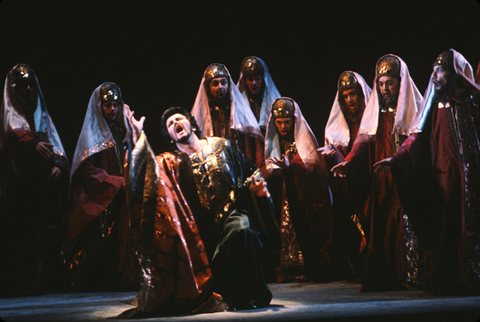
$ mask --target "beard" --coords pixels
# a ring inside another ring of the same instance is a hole
[[[452,97],[454,96],[455,88],[455,84],[459,85],[457,81],[458,81],[458,75],[456,74],[452,74],[452,76],[448,79],[446,84],[443,87],[436,91],[436,95],[438,100],[445,101],[448,97]]]
[[[348,124],[349,123],[355,123],[360,121],[363,115],[363,114],[365,107],[364,105],[362,106],[357,107],[356,111],[352,111],[348,105],[344,102],[340,102],[340,107],[343,114]]]
[[[256,102],[262,102],[263,98],[263,91],[259,91],[259,93],[258,94],[254,94],[249,90],[247,88],[247,96],[249,99],[250,100]]]
[[[217,97],[214,97],[210,96],[210,104],[214,106],[222,106],[229,105],[230,103],[230,96],[228,91],[227,91],[225,96],[221,98]]]
[[[188,131],[188,135],[184,136],[177,140],[174,140],[175,144],[176,143],[184,144],[188,142],[191,136],[193,131],[191,129],[189,133]]]
[[[254,101],[258,101],[262,100],[263,96],[264,88],[264,84],[261,84],[263,85],[259,87],[259,90],[257,94],[253,94],[248,87],[247,85],[246,87],[246,91],[248,98],[254,100]]]
[[[385,107],[389,107],[396,108],[398,101],[398,95],[390,97],[384,97],[382,96],[381,102],[381,106]]]

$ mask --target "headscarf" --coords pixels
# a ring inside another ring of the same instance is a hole
[[[0,150],[3,149],[7,135],[11,131],[21,129],[32,133],[33,134],[41,132],[46,134],[49,143],[53,144],[53,152],[57,155],[66,158],[65,151],[57,131],[49,114],[47,108],[38,80],[32,68],[25,64],[17,64],[8,73],[5,81],[3,99],[0,111],[0,121],[2,125],[0,129]],[[22,66],[31,72],[36,83],[37,97],[36,107],[34,113],[34,119],[35,129],[31,129],[29,124],[25,117],[25,113],[17,99],[15,93],[15,77],[14,73],[17,68]]]
[[[275,100],[273,104],[280,99],[288,99],[294,102],[294,114],[295,118],[294,129],[294,140],[299,154],[307,169],[311,170],[314,165],[318,165],[321,161],[317,151],[318,147],[318,143],[310,127],[304,118],[298,105],[293,99],[287,97],[283,97]],[[265,158],[268,171],[271,171],[276,166],[267,161],[270,157],[274,156],[281,160],[282,155],[280,141],[280,136],[277,131],[272,113],[271,112],[266,129],[265,148]]]
[[[122,142],[116,143],[112,133],[106,121],[103,116],[102,105],[100,95],[100,89],[106,82],[95,89],[90,98],[85,117],[80,136],[78,140],[73,159],[71,173],[71,178],[76,170],[85,159],[97,153],[113,147],[117,144],[121,144]],[[119,105],[119,110],[117,118],[117,122],[122,122],[125,127],[126,133],[124,141],[128,139],[130,132],[129,124],[124,113],[124,104],[122,99]]]
[[[261,108],[260,117],[258,122],[260,127],[265,127],[270,114],[270,109],[273,103],[273,101],[281,96],[268,70],[267,66],[263,60],[258,57],[254,56],[249,56],[244,59],[244,61],[249,58],[255,58],[262,64],[263,68],[263,92]],[[246,76],[244,76],[242,70],[241,70],[239,79],[237,83],[238,88],[248,105],[250,104],[247,95]]]
[[[350,133],[348,125],[344,115],[342,111],[339,99],[342,99],[341,94],[338,89],[335,98],[325,130],[325,137],[331,144],[336,145],[348,147],[350,138]],[[370,98],[372,90],[368,85],[362,76],[358,73],[352,72],[355,76],[362,89],[366,106]]]
[[[255,137],[259,138],[263,140],[263,136],[257,121],[251,109],[234,83],[227,68],[221,64],[212,64],[207,67],[207,71],[211,65],[220,65],[227,71],[229,84],[230,104],[230,129]],[[204,137],[210,137],[214,136],[212,122],[210,112],[208,97],[205,87],[205,76],[203,76],[191,113],[195,118],[202,132]]]
[[[412,123],[409,134],[414,133],[422,132],[426,120],[431,109],[432,103],[434,99],[436,92],[435,86],[433,84],[433,71],[429,80],[429,84],[427,88],[421,105],[421,109],[417,115],[416,119]],[[472,66],[469,63],[464,57],[463,55],[453,49],[449,49],[453,54],[453,65],[455,73],[461,77],[461,78],[469,83],[471,87],[477,90],[480,90],[480,86],[475,83],[474,75]]]
[[[422,97],[415,84],[410,76],[408,68],[405,62],[400,57],[390,54],[388,56],[392,56],[398,59],[400,63],[400,85],[398,99],[396,109],[396,114],[393,129],[393,133],[397,133],[401,135],[408,135],[408,131],[411,124],[419,110],[421,105]],[[376,73],[371,97],[365,109],[356,140],[374,140],[378,125],[380,105],[379,99],[380,99],[377,87],[378,72],[376,67]]]

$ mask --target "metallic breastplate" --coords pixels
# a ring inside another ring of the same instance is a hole
[[[290,160],[291,160],[297,155],[298,151],[297,147],[295,142],[290,142],[283,140],[281,142],[282,154],[286,154],[288,150],[289,151],[291,152],[290,156]]]
[[[231,178],[234,178],[230,172],[231,170],[226,156],[221,148],[213,151],[210,145],[202,151],[204,161],[202,162],[197,154],[191,154],[190,158],[193,176],[196,183],[199,198],[201,205],[211,213],[215,214],[215,216],[220,216],[225,207],[230,203],[233,198],[231,193],[235,187]]]

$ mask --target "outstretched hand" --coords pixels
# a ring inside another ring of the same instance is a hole
[[[269,198],[270,196],[270,194],[267,188],[267,184],[263,178],[260,179],[260,181],[257,181],[254,175],[252,175],[252,184],[250,188],[258,197],[265,197]]]
[[[290,155],[291,151],[287,151],[286,155],[282,155],[282,159],[279,160],[276,156],[273,156],[269,158],[269,162],[270,162],[276,165],[285,170],[289,168],[290,166]]]
[[[37,152],[38,153],[45,158],[48,158],[53,155],[53,144],[46,142],[39,142],[36,146],[35,148]]]
[[[374,171],[374,173],[378,175],[379,174],[383,173],[383,171],[390,171],[393,165],[395,159],[392,155],[392,157],[389,157],[377,162],[373,165]]]
[[[136,143],[143,129],[143,124],[145,120],[145,116],[142,116],[139,121],[136,120],[133,115],[134,115],[134,111],[131,110],[127,104],[124,104],[124,112],[127,119],[128,119],[130,124],[132,128],[132,138],[134,143]]]
[[[336,177],[346,177],[348,170],[348,165],[349,161],[344,161],[340,163],[339,163],[333,167],[332,167],[330,171],[333,172],[335,178]]]
[[[327,138],[325,138],[325,142],[326,142],[324,147],[321,147],[316,150],[319,152],[321,152],[321,154],[326,156],[328,157],[332,157],[336,153],[335,149],[332,149],[331,144],[330,146],[329,142]]]

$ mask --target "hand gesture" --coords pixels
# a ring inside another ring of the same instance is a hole
[[[59,167],[55,166],[52,169],[50,176],[51,177],[55,178],[59,178],[61,175],[61,169]]]
[[[135,145],[143,129],[143,125],[145,118],[144,116],[141,117],[139,121],[138,121],[133,117],[134,113],[134,112],[130,110],[129,106],[126,104],[124,104],[124,112],[127,119],[128,119],[132,129],[132,139]]]
[[[38,153],[45,158],[48,158],[53,155],[53,144],[46,142],[39,142],[36,146],[35,148],[37,152]]]
[[[321,152],[321,154],[327,156],[327,157],[331,157],[335,155],[336,151],[333,149],[332,148],[327,138],[325,138],[325,146],[317,149],[318,152]]]
[[[290,155],[291,151],[287,151],[286,155],[282,155],[282,159],[280,160],[275,156],[271,156],[273,157],[269,158],[269,162],[270,162],[278,166],[284,170],[288,169],[290,166]]]
[[[336,177],[346,177],[346,175],[348,171],[348,161],[344,161],[340,163],[339,163],[333,167],[332,166],[331,172],[333,172],[335,178]]]
[[[393,165],[395,159],[392,155],[392,157],[389,157],[377,162],[373,165],[374,169],[374,173],[378,175],[379,174],[383,173],[383,171],[390,171]]]
[[[250,187],[250,189],[254,192],[256,196],[261,197],[265,197],[269,198],[270,196],[270,194],[267,188],[267,184],[263,178],[260,179],[260,181],[256,181],[256,179],[254,175],[252,175],[252,184]]]

